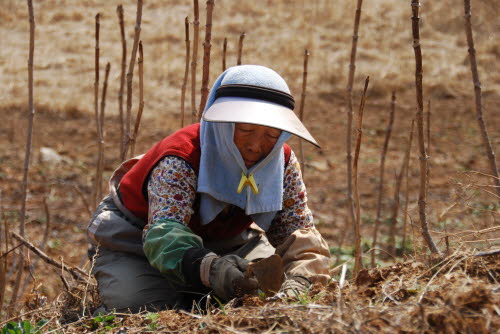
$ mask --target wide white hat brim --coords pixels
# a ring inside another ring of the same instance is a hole
[[[214,102],[203,114],[203,120],[210,122],[227,122],[246,123],[266,126],[279,129],[293,134],[309,142],[318,147],[319,145],[292,110],[279,104],[262,100],[242,97],[219,97]]]

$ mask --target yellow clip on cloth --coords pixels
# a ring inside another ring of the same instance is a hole
[[[258,188],[255,182],[255,180],[253,174],[251,174],[247,177],[243,171],[242,173],[242,177],[241,177],[239,185],[237,191],[238,194],[242,192],[243,188],[248,185],[252,190],[255,195],[259,194],[258,193]]]

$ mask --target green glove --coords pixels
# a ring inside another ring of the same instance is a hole
[[[246,260],[236,255],[227,255],[222,257],[214,259],[210,268],[209,280],[211,288],[214,290],[215,294],[225,302],[237,296],[240,296],[246,293],[251,293],[257,291],[258,283],[256,279],[247,277],[244,274],[248,267],[249,261]]]

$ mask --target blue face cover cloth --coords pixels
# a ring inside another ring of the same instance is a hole
[[[240,153],[233,141],[235,123],[209,122],[202,120],[200,130],[201,153],[197,192],[201,194],[200,203],[201,224],[205,225],[212,221],[227,205],[234,205],[244,210],[246,214],[251,216],[255,223],[264,230],[268,229],[276,213],[282,209],[283,196],[284,158],[283,144],[291,137],[290,133],[283,131],[269,154],[261,161],[247,169]],[[229,84],[246,84],[279,90],[289,93],[289,89],[284,80],[275,72],[265,67],[254,65],[241,65],[227,70],[217,79],[213,86],[206,105],[205,111],[214,103],[216,90],[219,86]],[[260,193],[254,194],[249,186],[244,187],[242,192],[238,194],[237,189],[243,172],[246,176],[252,173]]]

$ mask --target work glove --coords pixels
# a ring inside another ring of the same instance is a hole
[[[248,293],[252,293],[256,291],[258,287],[257,279],[248,277],[245,274],[250,262],[236,255],[226,255],[226,256],[215,258],[212,262],[210,267],[209,278],[210,287],[214,290],[215,294],[225,302],[235,297],[243,295]]]

